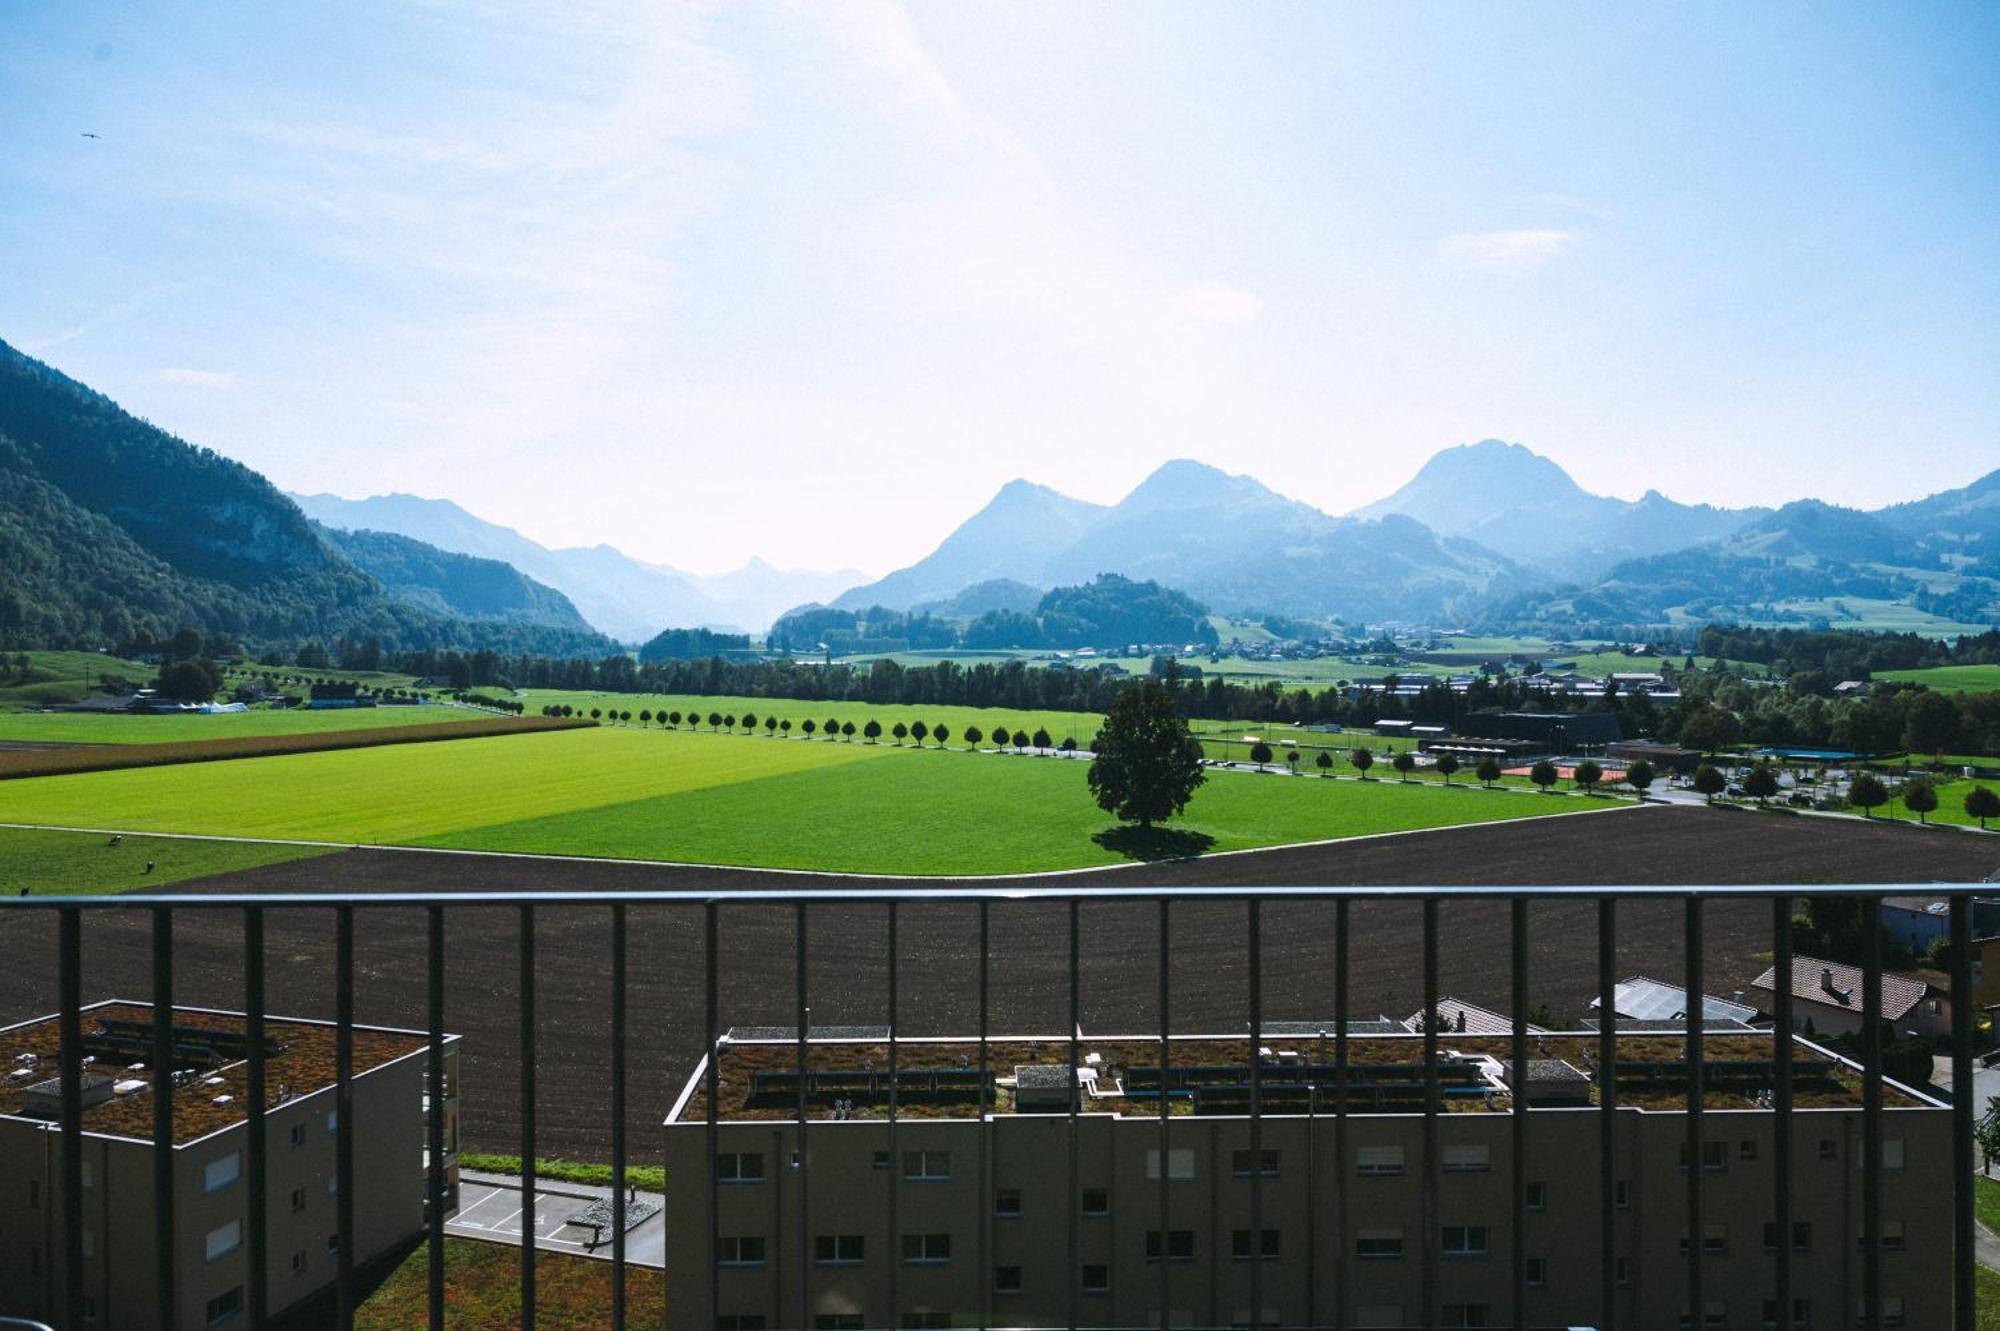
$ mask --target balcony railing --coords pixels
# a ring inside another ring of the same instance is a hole
[[[1251,1160],[1261,1160],[1271,1067],[1255,1050],[1265,1026],[1265,914],[1274,904],[1321,903],[1334,915],[1326,972],[1332,1010],[1330,1091],[1314,1091],[1313,1113],[1333,1118],[1337,1160],[1349,1159],[1350,1069],[1352,906],[1373,901],[1414,902],[1420,911],[1422,1011],[1435,1015],[1440,1001],[1440,908],[1473,901],[1506,902],[1512,1022],[1507,1062],[1512,1087],[1529,1084],[1529,905],[1543,901],[1596,904],[1596,1142],[1574,1145],[1595,1155],[1602,1281],[1594,1307],[1562,1310],[1567,1319],[1615,1329],[1631,1295],[1618,1286],[1618,1022],[1614,1020],[1619,912],[1626,903],[1680,903],[1684,984],[1691,1006],[1704,991],[1704,911],[1713,903],[1766,902],[1775,979],[1769,1217],[1777,1236],[1794,1232],[1793,1073],[1792,914],[1801,887],[1103,889],[1025,886],[995,889],[238,895],[0,898],[0,929],[19,939],[24,915],[54,914],[61,1049],[59,1284],[72,1326],[85,1301],[82,941],[86,919],[144,911],[151,921],[153,1206],[158,1324],[175,1326],[173,1022],[176,918],[221,912],[240,916],[247,1048],[247,1320],[264,1326],[271,1310],[266,1121],[267,911],[325,911],[333,921],[338,1264],[334,1284],[337,1325],[351,1327],[356,1313],[354,1055],[357,912],[418,908],[425,917],[429,1105],[445,1104],[445,953],[448,915],[511,910],[518,940],[518,970],[517,1009],[519,1128],[523,1208],[518,1277],[522,1327],[536,1326],[537,917],[598,913],[607,923],[609,1077],[604,1101],[616,1195],[624,1195],[632,1152],[628,1138],[629,924],[636,912],[699,919],[698,942],[686,956],[648,958],[650,964],[698,968],[703,979],[708,1309],[718,1309],[717,1156],[722,925],[736,910],[789,910],[796,944],[790,967],[799,1077],[793,1127],[800,1149],[813,1126],[806,1075],[810,1013],[808,943],[815,916],[879,909],[886,923],[890,1133],[895,1132],[900,1007],[898,917],[909,906],[964,912],[977,927],[977,972],[961,978],[976,994],[980,1132],[990,1142],[994,914],[1030,904],[1066,913],[1066,957],[1036,959],[1066,977],[1067,1011],[1045,1014],[1069,1032],[1069,1066],[1081,1067],[1083,907],[1113,901],[1156,916],[1159,1067],[1170,1067],[1176,909],[1240,905],[1242,1013],[1251,1035],[1247,1113]],[[1883,897],[1907,892],[1950,899],[1951,1324],[1962,1331],[1974,1327],[1972,898],[1976,887],[1812,886],[1813,897],[1859,899],[1862,927],[1860,1245],[1860,1308],[1824,1308],[1816,1325],[1883,1326]],[[1492,1312],[1495,1324],[1532,1326],[1527,1236],[1530,1206],[1529,1096],[1511,1099],[1509,1304]],[[1446,1114],[1437,1019],[1422,1022],[1422,1188],[1427,1216],[1438,1215],[1440,1118]],[[1079,1295],[1079,1097],[1070,1098],[1064,1172],[1069,1190],[1067,1326],[1089,1325]],[[1703,1022],[1683,1024],[1687,1161],[1705,1160]],[[1351,1249],[1309,1276],[1310,1308],[1286,1325],[1344,1327]],[[1646,1297],[1704,1311],[1704,1243],[1683,1243],[1685,1255]],[[429,1254],[428,1325],[445,1326],[445,1212],[430,1204],[424,1223]],[[1783,1312],[1794,1307],[1793,1244],[1778,1241],[1765,1252],[1773,1305]],[[1425,1326],[1439,1325],[1444,1283],[1429,1247],[1411,1288]],[[625,1226],[612,1224],[609,1322],[627,1326]],[[1158,1098],[1158,1230],[1168,1225],[1170,1099],[1162,1085]],[[1685,1168],[1685,1234],[1705,1235],[1709,1168]],[[445,1196],[444,1114],[429,1114],[428,1198]],[[1265,1169],[1247,1169],[1251,1232],[1265,1229]],[[1262,1262],[1248,1262],[1250,1326],[1265,1325]],[[801,1176],[794,1270],[813,1267]],[[1158,1262],[1160,1331],[1168,1331],[1170,1262]],[[1000,1325],[984,1274],[979,1326]],[[990,1217],[980,1223],[980,1273],[989,1272]],[[689,1204],[673,1193],[701,1184],[670,1179],[668,1207]],[[796,1311],[799,1328],[811,1326],[803,1278]],[[891,1233],[898,1188],[887,1188]],[[656,1123],[668,1107],[645,1107]]]

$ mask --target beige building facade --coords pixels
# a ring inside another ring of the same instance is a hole
[[[113,1001],[83,1011],[84,1047],[100,1051],[86,1069],[83,1123],[84,1306],[66,1310],[62,1264],[64,1207],[59,1120],[48,1112],[59,1040],[54,1017],[0,1030],[0,1202],[0,1312],[69,1327],[158,1328],[151,1081],[131,1039],[150,1038],[151,1008]],[[241,1014],[177,1008],[174,1016],[180,1086],[175,1093],[174,1204],[176,1327],[249,1325],[248,1127],[243,1108],[248,1069],[230,1055],[244,1032]],[[274,1316],[332,1283],[338,1266],[337,1123],[332,1024],[274,1017],[266,1019],[266,1199],[269,1305]],[[428,1052],[424,1033],[356,1026],[353,1102],[355,1263],[362,1266],[421,1231],[425,1215]],[[457,1187],[457,1036],[446,1043],[445,1161],[450,1193]]]
[[[812,1095],[801,1155],[794,1080],[774,1073],[797,1045],[725,1043],[716,1051],[724,1086],[717,1132],[720,1331],[772,1331],[801,1324],[832,1331],[862,1327],[1159,1325],[1226,1326],[1504,1326],[1512,1318],[1512,1095],[1493,1042],[1441,1036],[1452,1075],[1431,1158],[1402,1078],[1421,1060],[1422,1037],[1355,1037],[1350,1116],[1340,1126],[1327,1091],[1308,1091],[1301,1106],[1269,1091],[1286,1069],[1266,1064],[1266,1110],[1255,1130],[1249,1116],[1220,1109],[1234,1093],[1176,1098],[1167,1124],[1163,1182],[1158,1100],[1135,1095],[1158,1064],[1156,1040],[1084,1040],[1098,1057],[1076,1117],[1075,1175],[1059,1064],[1053,1112],[1029,1110],[1016,1068],[993,1059],[992,1112],[981,1119],[959,1082],[945,1099],[899,1084],[898,1123],[856,1072],[887,1067],[881,1043],[813,1041],[809,1063],[847,1091]],[[1861,1300],[1861,1110],[1854,1068],[1801,1041],[1801,1103],[1853,1099],[1796,1111],[1792,1133],[1794,1327],[1850,1326]],[[1567,1077],[1532,1095],[1527,1120],[1529,1318],[1534,1325],[1590,1325],[1601,1295],[1598,1118],[1583,1077]],[[1718,1067],[1714,1109],[1704,1115],[1704,1327],[1784,1327],[1773,1306],[1773,1114]],[[1685,1315],[1686,1115],[1667,1104],[1678,1092],[1641,1071],[1617,1122],[1618,1325],[1673,1331]],[[1882,1264],[1887,1325],[1944,1326],[1949,1300],[1949,1110],[1898,1088],[1885,1109]],[[667,1124],[669,1324],[690,1330],[709,1325],[706,1112],[699,1071]],[[1174,1058],[1208,1077],[1248,1063],[1244,1039],[1176,1037]],[[899,1067],[941,1062],[961,1077],[978,1049],[962,1041],[898,1041]],[[1667,1076],[1681,1037],[1620,1036],[1621,1095],[1628,1065],[1656,1061]],[[1579,1058],[1595,1034],[1539,1037],[1544,1067]],[[1067,1040],[992,1041],[1067,1062]],[[1770,1044],[1770,1035],[1732,1032],[1722,1040]],[[1751,1063],[1733,1045],[1710,1057]]]

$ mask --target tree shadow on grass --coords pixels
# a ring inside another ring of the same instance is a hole
[[[1135,825],[1120,825],[1096,833],[1091,839],[1100,847],[1131,860],[1152,861],[1193,858],[1207,852],[1214,844],[1214,838],[1204,833],[1183,829],[1155,826],[1147,829]]]

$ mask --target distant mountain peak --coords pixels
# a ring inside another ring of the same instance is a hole
[[[1232,474],[1207,463],[1185,458],[1171,460],[1158,467],[1125,497],[1118,506],[1119,511],[1128,513],[1165,508],[1197,507],[1217,502],[1268,497],[1273,493],[1252,477]]]

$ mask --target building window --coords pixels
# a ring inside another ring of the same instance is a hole
[[[340,1249],[340,1235],[336,1232],[328,1234],[326,1242],[326,1256],[331,1259],[338,1256]]]
[[[873,1153],[872,1167],[879,1170],[886,1170],[891,1166],[890,1153],[885,1150],[878,1150]]]
[[[949,1233],[925,1233],[921,1234],[905,1234],[902,1238],[902,1253],[904,1263],[908,1265],[940,1265],[949,1263],[951,1259],[951,1237]]]
[[[1192,1230],[1169,1230],[1165,1236],[1164,1250],[1166,1260],[1174,1262],[1192,1262],[1195,1252],[1194,1235]],[[1157,1262],[1161,1260],[1163,1248],[1161,1230],[1148,1230],[1146,1236],[1146,1261]]]
[[[1280,1151],[1276,1149],[1263,1149],[1256,1153],[1258,1166],[1255,1172],[1262,1177],[1274,1178],[1279,1176]],[[1235,1177],[1250,1177],[1252,1173],[1253,1151],[1246,1149],[1232,1151],[1232,1171]]]
[[[1361,1146],[1357,1152],[1357,1173],[1362,1176],[1390,1176],[1401,1175],[1404,1171],[1405,1149],[1399,1145],[1386,1146]]]
[[[1533,1289],[1547,1286],[1547,1258],[1531,1257],[1526,1259],[1526,1284]]]
[[[1110,1267],[1105,1264],[1085,1264],[1082,1268],[1082,1288],[1085,1293],[1108,1293],[1110,1289]]]
[[[326,1130],[329,1134],[337,1132],[339,1125],[337,1108],[328,1113],[326,1119]]]
[[[1619,1255],[1615,1260],[1614,1271],[1615,1283],[1620,1286],[1630,1286],[1630,1275],[1629,1258]]]
[[[1740,1161],[1753,1162],[1758,1158],[1758,1143],[1753,1139],[1746,1139],[1739,1142],[1738,1157]]]
[[[815,1316],[815,1331],[863,1331],[864,1319],[862,1314],[853,1313],[821,1314]]]
[[[1905,1250],[1904,1227],[1901,1220],[1882,1219],[1880,1223],[1880,1247],[1883,1252],[1901,1252]],[[1865,1233],[1857,1233],[1856,1244],[1857,1250],[1866,1251],[1866,1238]]]
[[[213,1326],[227,1321],[241,1314],[244,1305],[243,1288],[239,1285],[209,1300],[206,1305],[205,1315],[206,1325]]]
[[[1444,1328],[1485,1328],[1490,1326],[1488,1305],[1481,1303],[1447,1303],[1442,1305],[1440,1326]]]
[[[994,1276],[994,1292],[998,1295],[1018,1295],[1022,1293],[1022,1267],[1015,1265],[1008,1266],[996,1266]]]
[[[949,1151],[931,1150],[903,1152],[903,1175],[906,1180],[919,1181],[933,1181],[948,1180],[951,1176],[951,1157]]]
[[[226,1188],[237,1181],[241,1173],[241,1155],[235,1151],[209,1162],[204,1169],[204,1192],[214,1192]]]
[[[308,1259],[306,1250],[298,1250],[291,1257],[291,1269],[293,1276],[306,1274]]]
[[[1187,1148],[1171,1148],[1167,1157],[1167,1176],[1170,1181],[1185,1181],[1194,1179],[1194,1150]],[[1160,1177],[1160,1155],[1157,1149],[1147,1151],[1146,1162],[1146,1178],[1157,1181]]]
[[[1369,1260],[1401,1259],[1404,1255],[1404,1233],[1401,1229],[1364,1230],[1357,1235],[1355,1255],[1358,1259]]]
[[[1014,1189],[999,1190],[995,1195],[994,1214],[999,1217],[1008,1218],[1018,1218],[1023,1214],[1021,1193]]]
[[[1794,1221],[1791,1226],[1791,1244],[1793,1252],[1809,1252],[1811,1248],[1812,1225],[1810,1221]],[[1777,1228],[1775,1222],[1766,1222],[1763,1227],[1763,1246],[1766,1252],[1775,1250],[1777,1239]]]
[[[1530,1182],[1525,1185],[1524,1194],[1524,1206],[1529,1211],[1538,1212],[1546,1210],[1546,1184],[1542,1182]]]
[[[205,1258],[211,1262],[235,1250],[241,1243],[241,1221],[232,1220],[209,1232],[205,1240]]]
[[[766,1317],[762,1314],[721,1315],[717,1319],[717,1331],[766,1331]]]
[[[764,1157],[762,1153],[718,1153],[716,1160],[716,1175],[719,1183],[757,1183],[765,1180]]]
[[[904,1331],[948,1331],[952,1324],[951,1313],[943,1311],[918,1311],[902,1313],[900,1323]]]
[[[1726,1303],[1719,1301],[1705,1301],[1702,1325],[1705,1331],[1723,1331],[1727,1326],[1727,1316]],[[1693,1331],[1690,1312],[1684,1310],[1679,1317],[1679,1325],[1683,1331]]]
[[[290,1147],[295,1148],[302,1147],[305,1140],[305,1126],[301,1123],[290,1125],[288,1137]]]
[[[1838,1144],[1836,1139],[1828,1138],[1819,1139],[1818,1152],[1819,1159],[1824,1161],[1837,1159],[1838,1153]]]
[[[302,1186],[292,1190],[290,1197],[290,1207],[293,1214],[305,1212],[307,1204],[307,1189]]]
[[[1811,1303],[1809,1299],[1795,1298],[1793,1302],[1793,1314],[1790,1328],[1780,1326],[1777,1304],[1773,1298],[1763,1300],[1762,1331],[1811,1331],[1812,1323]]]
[[[1614,1208],[1619,1209],[1629,1209],[1631,1202],[1631,1195],[1630,1182],[1626,1180],[1617,1180],[1614,1184]]]
[[[1704,1141],[1701,1146],[1702,1167],[1704,1172],[1725,1172],[1728,1164],[1728,1144],[1722,1141]],[[1688,1167],[1689,1155],[1687,1142],[1681,1142],[1679,1150],[1679,1169],[1684,1173]]]
[[[1090,1217],[1103,1217],[1110,1215],[1110,1204],[1108,1190],[1101,1188],[1088,1188],[1081,1191],[1081,1210],[1083,1215]]]
[[[1256,1245],[1258,1250],[1256,1256],[1258,1260],[1275,1260],[1279,1258],[1281,1242],[1280,1231],[1274,1227],[1260,1230],[1261,1239]],[[1250,1260],[1253,1254],[1252,1230],[1240,1229],[1232,1232],[1232,1257],[1237,1260]]]
[[[1481,1225],[1448,1225],[1443,1227],[1441,1253],[1448,1258],[1485,1257],[1488,1251],[1488,1227]]]
[[[821,1265],[858,1265],[863,1261],[864,1247],[864,1235],[818,1235],[815,1242],[816,1262]]]
[[[1704,1224],[1702,1239],[1702,1248],[1704,1256],[1722,1256],[1728,1253],[1727,1227],[1723,1223]],[[1679,1240],[1679,1251],[1684,1257],[1688,1249],[1688,1236],[1684,1231]]]
[[[761,1236],[723,1236],[718,1239],[718,1265],[733,1267],[758,1267],[763,1265],[765,1258],[765,1239]]]
[[[1448,1173],[1462,1173],[1485,1172],[1490,1169],[1490,1146],[1483,1144],[1445,1145],[1441,1155],[1441,1169]]]

